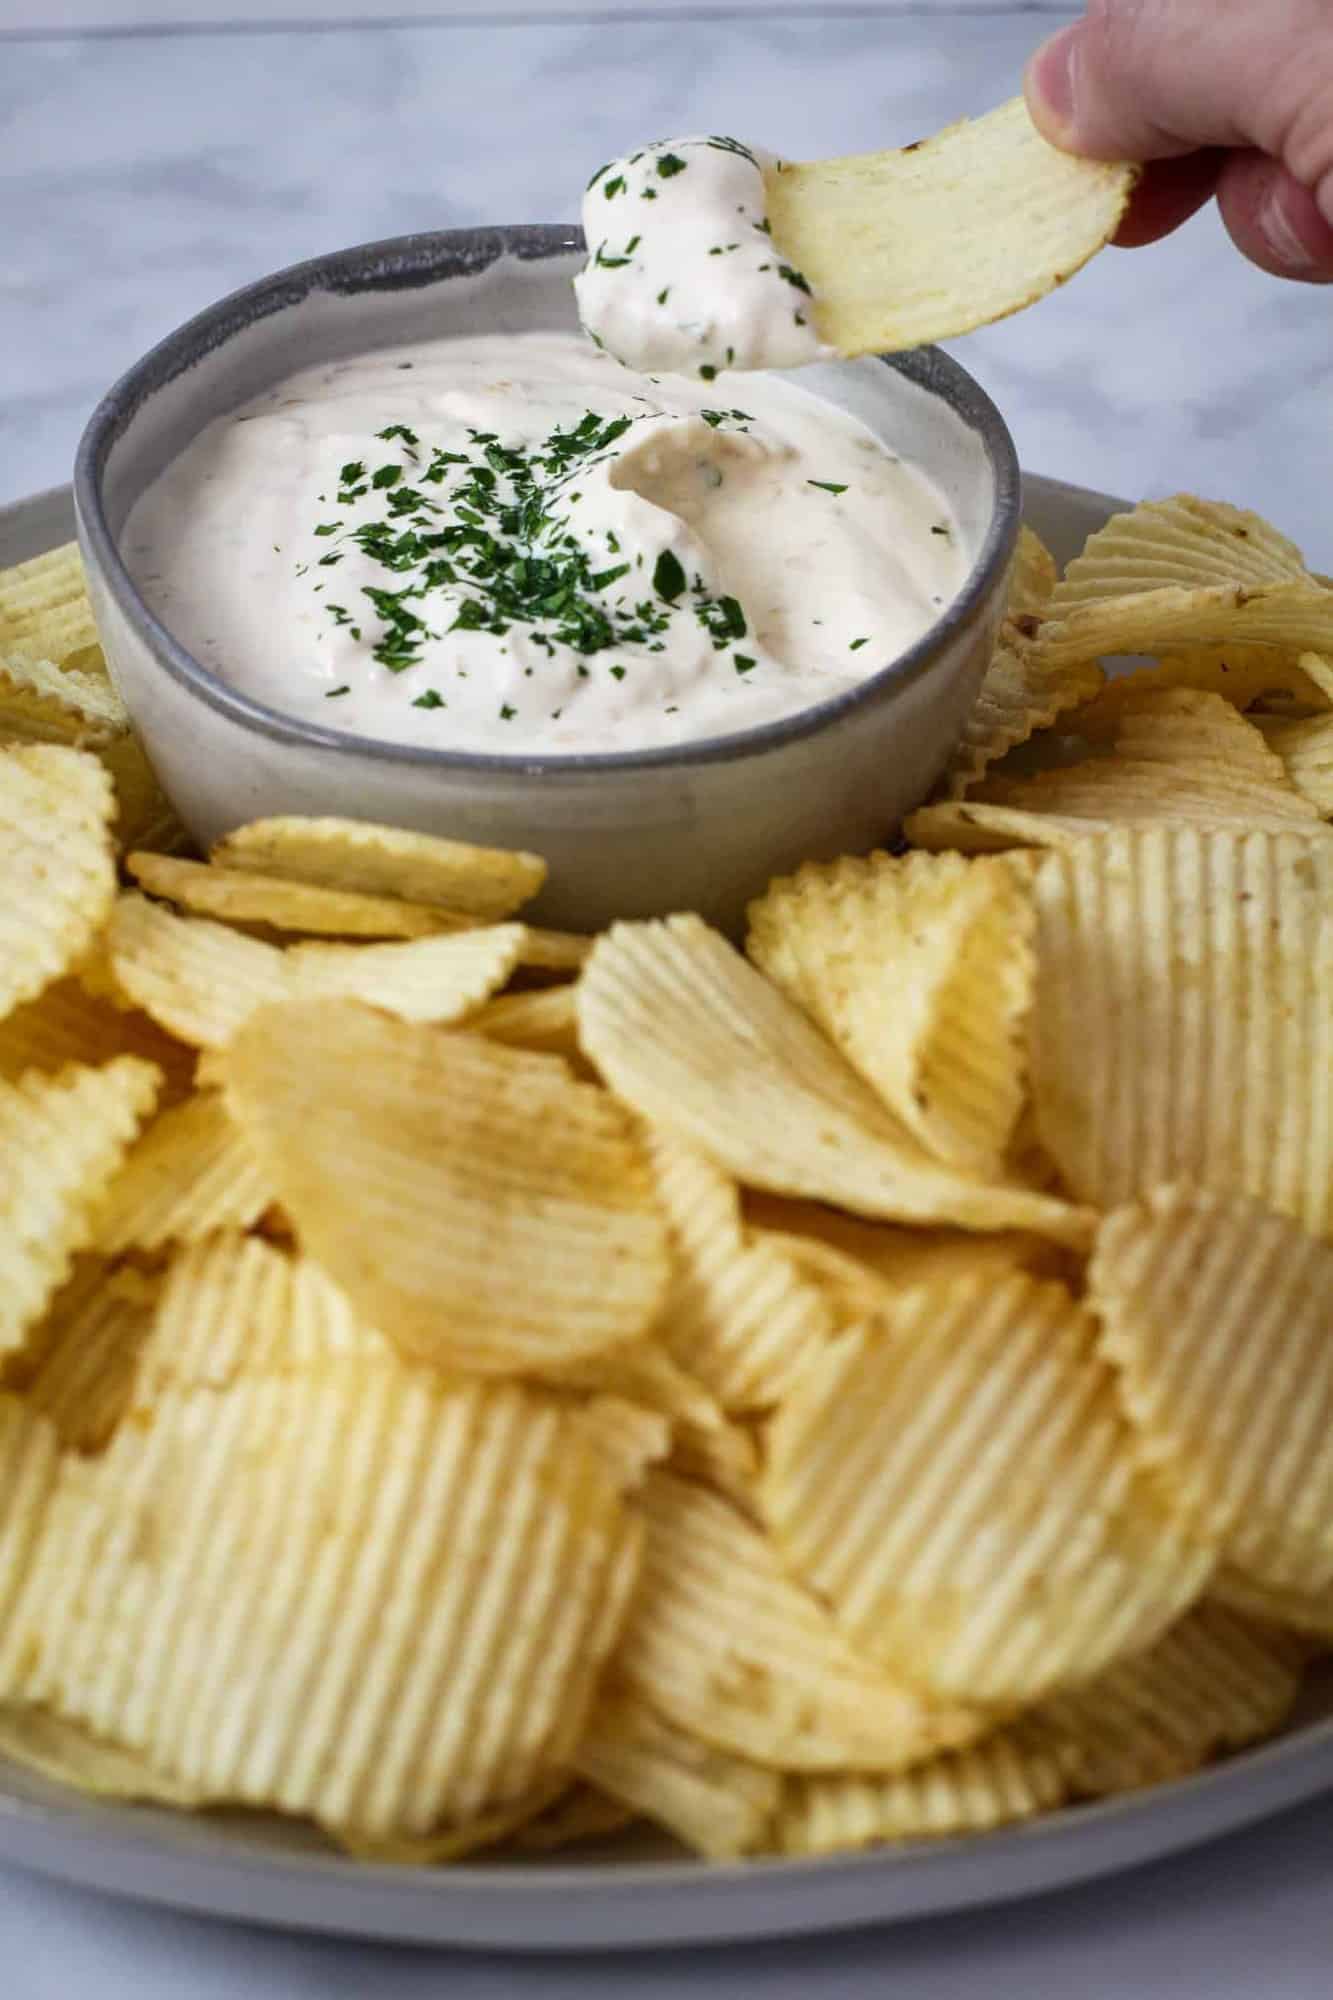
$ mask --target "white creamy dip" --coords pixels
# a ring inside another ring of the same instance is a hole
[[[764,173],[777,164],[769,155],[722,136],[698,136],[648,145],[598,171],[583,197],[582,220],[590,256],[575,285],[582,322],[597,342],[631,367],[713,377],[722,370],[793,369],[828,355],[814,328],[811,287],[775,248],[767,219]]]
[[[526,334],[429,342],[308,369],[205,429],[134,506],[123,541],[124,556],[148,603],[178,640],[228,682],[271,707],[324,726],[394,742],[515,754],[632,750],[743,730],[807,708],[852,687],[910,647],[959,589],[967,567],[948,506],[932,485],[850,416],[786,381],[758,376],[724,397],[696,378],[636,376],[574,334]]]

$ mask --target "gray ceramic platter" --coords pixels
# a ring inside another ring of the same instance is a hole
[[[353,1863],[274,1817],[222,1815],[193,1818],[161,1810],[90,1802],[0,1761],[0,1859],[85,1887],[229,1919],[408,1943],[534,1951],[616,1949],[802,1935],[908,1920],[1026,1897],[1144,1864],[1249,1825],[1333,1786],[1333,1682],[1309,1687],[1283,1735],[1189,1779],[1118,1800],[1055,1812],[1029,1825],[978,1838],[912,1845],[844,1858],[707,1865],[638,1839],[581,1850],[577,1859],[475,1862],[434,1870]],[[1120,502],[1077,487],[1032,477],[1024,489],[1027,518],[1064,562]],[[63,487],[0,510],[0,567],[26,559],[73,536],[72,497]]]

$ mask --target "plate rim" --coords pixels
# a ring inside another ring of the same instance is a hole
[[[91,1801],[0,1760],[0,1863],[140,1903],[274,1928],[414,1944],[522,1952],[621,1951],[824,1934],[1016,1901],[1114,1874],[1217,1839],[1333,1788],[1333,1714],[1181,1779],[1118,1798],[1065,1808],[997,1832],[842,1855],[713,1863],[689,1859],[458,1863],[436,1868],[356,1861],[333,1852],[309,1852],[225,1831],[219,1818],[176,1816],[169,1808]],[[72,489],[58,486],[0,506],[0,567],[73,537]],[[1111,512],[1131,503],[1066,482],[1026,475],[1025,504],[1044,521],[1066,510]]]

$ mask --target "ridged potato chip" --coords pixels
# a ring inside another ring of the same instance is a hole
[[[658,1315],[671,1274],[665,1229],[625,1116],[605,1091],[574,1080],[560,1060],[388,1019],[358,1004],[331,1001],[264,1011],[233,1041],[225,1064],[229,1099],[300,1238],[369,1320],[411,1355],[444,1366],[510,1373],[580,1358],[643,1337]]]
[[[534,855],[470,845],[416,832],[347,819],[282,817],[254,821],[233,831],[213,846],[212,861],[223,866],[366,895],[394,897],[487,921],[502,920],[534,896],[546,880],[546,863]]]
[[[1211,1550],[1183,1534],[1138,1469],[1131,1432],[1117,1408],[1111,1370],[1096,1356],[1096,1322],[1062,1285],[1017,1273],[998,1281],[963,1279],[902,1294],[880,1316],[841,1336],[805,1371],[771,1424],[759,1503],[789,1566],[827,1603],[859,1648],[942,1700],[995,1704],[1021,1702],[1090,1679],[1113,1661],[1149,1645],[1201,1594],[1215,1562]]]
[[[204,1802],[197,1789],[160,1770],[139,1754],[100,1739],[79,1726],[37,1707],[0,1704],[0,1756],[51,1781],[93,1797],[195,1809]]]
[[[1063,714],[1093,700],[1105,682],[1103,670],[1091,656],[1051,666],[1033,643],[1034,620],[1030,616],[1024,624],[1007,622],[944,775],[943,790],[948,799],[963,799],[992,764],[1054,723]]]
[[[1287,581],[1252,587],[1228,584],[1192,589],[1170,586],[1129,596],[1108,597],[1077,606],[1043,624],[1037,642],[1040,659],[1049,670],[1069,667],[1092,658],[1113,655],[1163,654],[1187,646],[1267,645],[1293,651],[1333,652],[1333,594],[1312,577],[1305,581]]]
[[[117,803],[114,837],[119,852],[145,851],[171,855],[192,852],[194,840],[163,791],[139,738],[130,731],[93,748],[113,779]]]
[[[555,1390],[614,1396],[665,1416],[671,1423],[689,1422],[708,1430],[721,1430],[724,1420],[718,1405],[702,1383],[678,1365],[658,1337],[619,1346],[593,1357],[546,1368],[532,1378]]]
[[[661,1413],[613,1395],[594,1395],[575,1405],[568,1413],[583,1439],[595,1450],[621,1493],[637,1495],[651,1469],[666,1459],[671,1447],[672,1425]]]
[[[1261,1621],[1266,1628],[1302,1635],[1312,1640],[1333,1640],[1333,1586],[1314,1593],[1265,1586],[1223,1562],[1210,1588],[1210,1593],[1219,1603],[1249,1618]]]
[[[177,1042],[140,1010],[121,1007],[90,992],[81,977],[69,976],[44,987],[38,996],[0,1019],[0,1079],[13,1082],[28,1068],[51,1072],[73,1061],[100,1064],[118,1055],[135,1055],[153,1063],[164,1073],[163,1101],[172,1101],[189,1091],[195,1053]]]
[[[1333,1584],[1333,1247],[1307,1235],[1297,1224],[1251,1200],[1180,1187],[1162,1189],[1103,1218],[1089,1271],[1089,1296],[1102,1321],[1101,1350],[1117,1372],[1120,1399],[1134,1427],[1141,1460],[1152,1468],[1176,1510],[1224,1553],[1228,1563],[1266,1586],[1316,1593]]]
[[[0,1648],[4,1645],[8,1625],[43,1527],[59,1471],[59,1438],[55,1427],[45,1416],[14,1396],[0,1392],[0,1490],[5,1497],[0,1513]]]
[[[699,1423],[687,1417],[675,1421],[673,1448],[669,1462],[670,1471],[727,1500],[745,1516],[757,1521],[758,1479],[762,1461],[757,1423],[728,1418],[719,1425]]]
[[[189,1242],[223,1228],[249,1229],[270,1205],[272,1194],[246,1140],[217,1091],[203,1091],[163,1113],[136,1144],[106,1194],[97,1216],[95,1246],[109,1256],[130,1250],[153,1251],[170,1242]]]
[[[1273,708],[1284,715],[1309,709],[1326,710],[1333,706],[1333,669],[1330,673],[1327,693],[1319,681],[1314,654],[1297,656],[1270,646],[1243,646],[1222,648],[1197,647],[1169,655],[1151,664],[1107,679],[1101,691],[1069,720],[1074,733],[1094,743],[1114,739],[1119,731],[1123,707],[1137,704],[1143,695],[1185,689],[1218,695],[1245,712]]]
[[[765,173],[766,206],[775,245],[813,290],[813,318],[822,339],[844,355],[898,351],[958,335],[1023,309],[1068,279],[1113,237],[1138,172],[1129,165],[1081,160],[1059,151],[1040,136],[1020,96],[975,121],[965,120],[901,150],[797,164],[777,163]]]
[[[1254,588],[1281,581],[1311,582],[1298,547],[1254,512],[1185,493],[1145,503],[1115,516],[1090,538],[1054,588],[1047,615],[1055,620],[1082,606],[1170,587],[1199,589],[1230,585]]]
[[[256,1009],[272,1001],[320,995],[354,997],[406,1019],[446,1023],[461,1018],[503,985],[518,962],[523,935],[519,925],[478,928],[451,935],[380,944],[299,943],[283,949],[204,918],[183,917],[132,892],[119,898],[112,915],[109,940],[113,974],[131,998],[174,1036],[203,1048],[224,1048]]]
[[[1041,617],[1059,578],[1059,570],[1053,555],[1033,529],[1025,523],[1020,526],[1019,538],[1009,575],[1005,611],[1007,619]]]
[[[577,973],[586,961],[594,942],[593,936],[523,925],[520,958],[523,965],[543,971]]]
[[[1266,743],[1281,759],[1291,783],[1324,819],[1333,819],[1333,714],[1310,718],[1268,723],[1264,731]]]
[[[584,1842],[602,1839],[630,1825],[636,1816],[633,1810],[601,1793],[592,1786],[577,1781],[542,1813],[529,1821],[515,1833],[513,1845],[524,1852],[551,1852]]]
[[[575,1767],[582,1778],[633,1812],[651,1818],[697,1852],[718,1861],[754,1853],[767,1843],[783,1783],[778,1774],[719,1750],[674,1727],[640,1699],[622,1690],[610,1687],[602,1692],[575,1756]]]
[[[185,910],[228,921],[266,924],[278,930],[337,936],[410,939],[472,928],[477,920],[391,897],[367,895],[159,854],[136,852],[127,857],[128,872],[150,894],[170,900]]]
[[[61,668],[49,661],[6,655],[0,646],[0,742],[40,742],[78,746],[104,742],[128,729],[128,718],[122,702],[105,675]]]
[[[95,1452],[104,1447],[129,1404],[142,1350],[152,1326],[160,1283],[135,1269],[109,1270],[102,1260],[90,1259],[88,1268],[69,1282],[57,1296],[32,1342],[40,1357],[24,1389],[27,1404],[51,1420],[66,1451]]]
[[[895,1771],[981,1734],[981,1714],[932,1702],[854,1651],[822,1605],[784,1572],[769,1539],[723,1499],[687,1481],[654,1470],[634,1499],[646,1526],[643,1573],[613,1660],[616,1676],[668,1720],[705,1742],[774,1769]]]
[[[1039,1728],[1021,1719],[972,1746],[945,1753],[897,1775],[880,1777],[852,1773],[790,1780],[784,1791],[777,1827],[778,1845],[789,1855],[829,1854],[889,1843],[982,1833],[1050,1811],[1069,1797],[1069,1778],[1060,1747]]]
[[[599,940],[578,985],[581,1044],[620,1097],[644,1117],[690,1141],[743,1182],[775,1192],[822,1199],[862,1214],[915,1222],[950,1222],[980,1230],[1023,1227],[1075,1244],[1086,1239],[1090,1219],[1062,1201],[1009,1183],[970,1177],[931,1160],[810,1022],[699,918],[681,916],[662,922],[617,925]]]
[[[76,543],[70,542],[18,565],[0,571],[0,654],[15,654],[27,659],[48,659],[58,667],[68,662],[83,664],[82,655],[98,650],[98,637],[87,594],[81,558]]]
[[[1033,1717],[1060,1745],[1073,1789],[1080,1797],[1110,1795],[1188,1775],[1220,1752],[1242,1747],[1275,1731],[1292,1707],[1301,1682],[1299,1653],[1220,1606],[1206,1602],[1189,1613],[1145,1651],[1117,1664],[1083,1689],[1054,1696],[1033,1712]]]
[[[95,757],[77,750],[44,743],[0,749],[0,1016],[37,995],[44,986],[64,974],[90,946],[110,910],[115,892],[115,874],[109,827],[113,806],[111,786]]]
[[[523,992],[505,993],[485,1003],[462,1021],[468,1031],[507,1045],[562,1056],[578,1070],[589,1070],[579,1045],[575,986],[567,983]]]
[[[786,1200],[753,1192],[745,1197],[744,1215],[754,1229],[783,1238],[808,1270],[819,1269],[815,1260],[828,1250],[860,1273],[859,1289],[899,1291],[927,1281],[972,1275],[1002,1275],[1015,1268],[1046,1276],[1063,1276],[1069,1259],[1051,1240],[1017,1231],[980,1236],[971,1232],[943,1229],[924,1230],[864,1221],[812,1202]]]
[[[1254,1195],[1320,1234],[1333,1230],[1333,1178],[1328,1163],[1333,1121],[1333,851],[1328,843],[1291,835],[1217,833],[1189,827],[1118,831],[1047,858],[1036,878],[1039,972],[1029,1041],[1033,1097],[1038,1135],[1076,1196],[1109,1209],[1172,1180],[1186,1179]]]
[[[247,1377],[225,1392],[164,1393],[146,1423],[123,1427],[101,1458],[67,1463],[0,1654],[0,1686],[151,1760],[205,1797],[310,1815],[332,1832],[363,1840],[421,1839],[520,1800],[567,1768],[638,1571],[639,1533],[593,1447],[553,1408],[514,1385],[442,1389],[424,1371],[346,1361],[300,1377]]]
[[[167,1270],[147,1337],[139,1353],[131,1394],[136,1407],[150,1409],[164,1393],[207,1388],[223,1391],[248,1376],[304,1374],[318,1376],[326,1366],[345,1361],[396,1363],[395,1350],[357,1316],[344,1295],[316,1264],[257,1238],[221,1231],[178,1252]]]
[[[835,1330],[832,1313],[820,1290],[804,1280],[789,1254],[751,1238],[742,1221],[739,1190],[708,1156],[659,1128],[649,1128],[644,1139],[674,1253],[674,1276],[657,1332],[677,1361],[704,1384],[725,1410],[742,1412],[770,1407]]]
[[[1016,776],[995,769],[965,802],[971,811],[982,804],[1085,821],[1090,832],[1119,824],[1183,821],[1248,829],[1302,827],[1325,837],[1316,809],[1294,787],[1279,756],[1252,722],[1220,695],[1182,688],[1147,692],[1121,702],[1112,753]]]
[[[824,864],[807,863],[795,876],[774,881],[749,910],[748,956],[818,1024],[903,1124],[930,1153],[947,1163],[982,1172],[1000,1171],[1025,1092],[1025,1026],[1035,972],[1034,917],[1027,888],[1006,865],[916,854],[896,858],[881,853]]]
[[[161,1075],[153,1066],[133,1057],[119,1057],[99,1068],[72,1064],[50,1076],[30,1071],[15,1084],[0,1083],[0,1357],[22,1351],[30,1332],[69,1273],[74,1254],[90,1245],[95,1230],[97,1206],[122,1163],[141,1123],[153,1109]]]

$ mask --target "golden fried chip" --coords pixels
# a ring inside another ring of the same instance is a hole
[[[461,1020],[504,985],[520,960],[523,944],[523,927],[514,923],[481,927],[448,935],[377,944],[298,943],[284,953],[289,993],[299,999],[327,996],[355,999],[409,1021],[444,1025]]]
[[[70,1065],[51,1076],[30,1071],[14,1084],[0,1083],[0,1356],[23,1350],[27,1336],[70,1271],[73,1255],[92,1242],[98,1203],[122,1163],[139,1126],[153,1108],[161,1076],[153,1066],[133,1057],[120,1057],[99,1068]]]
[[[1304,1635],[1314,1640],[1333,1639],[1333,1586],[1314,1593],[1267,1587],[1223,1561],[1210,1587],[1210,1595],[1221,1604],[1245,1617],[1261,1621],[1267,1629],[1278,1628],[1285,1633]]]
[[[748,1518],[757,1520],[757,1494],[761,1457],[757,1424],[726,1418],[720,1425],[704,1424],[683,1416],[675,1421],[673,1449],[668,1463],[672,1472],[727,1500]]]
[[[1329,843],[1263,833],[1242,836],[1186,827],[1116,832],[1047,858],[1036,879],[1039,970],[1029,1046],[1038,1135],[1076,1196],[1108,1209],[1177,1178],[1252,1194],[1321,1234],[1333,1229],[1333,1184],[1328,1151],[1333,1118],[1333,858]]]
[[[636,1816],[633,1810],[599,1792],[595,1787],[577,1781],[547,1809],[518,1830],[513,1845],[526,1852],[552,1852],[572,1845],[604,1838],[630,1825]]]
[[[917,1222],[952,1222],[974,1229],[1026,1228],[1072,1242],[1085,1241],[1090,1219],[1056,1198],[1007,1183],[966,1175],[932,1160],[805,1017],[698,917],[681,916],[662,922],[617,925],[599,940],[577,988],[581,1044],[618,1095],[641,1115],[706,1152],[738,1180],[779,1193],[813,1197],[868,1215]]]
[[[1114,740],[1120,730],[1122,709],[1137,704],[1143,695],[1185,688],[1220,696],[1243,711],[1273,707],[1284,715],[1310,708],[1325,710],[1333,705],[1333,672],[1329,677],[1329,690],[1326,694],[1315,671],[1317,655],[1294,656],[1272,646],[1241,646],[1224,648],[1195,647],[1168,656],[1152,664],[1107,679],[1101,691],[1069,720],[1072,731],[1093,742]]]
[[[63,669],[49,661],[6,655],[0,647],[0,742],[41,742],[76,746],[100,743],[128,729],[128,717],[120,699],[105,675]]]
[[[0,1704],[0,1756],[51,1781],[94,1797],[193,1808],[203,1803],[199,1791],[150,1763],[144,1756],[100,1739],[79,1726],[37,1707]]]
[[[660,1414],[672,1422],[689,1422],[706,1430],[721,1430],[724,1421],[721,1411],[704,1384],[677,1364],[659,1337],[621,1345],[592,1357],[544,1369],[535,1379],[554,1389],[614,1396]]]
[[[112,790],[96,758],[72,748],[38,744],[0,750],[0,1016],[39,993],[42,987],[65,973],[88,948],[110,910],[115,891],[114,863],[108,828],[112,810]]]
[[[586,961],[594,942],[591,936],[575,933],[543,929],[524,924],[520,956],[522,964],[539,970],[557,972],[578,972]]]
[[[1296,1223],[1250,1200],[1183,1186],[1155,1191],[1138,1204],[1117,1209],[1102,1221],[1089,1273],[1089,1297],[1102,1322],[1101,1351],[1116,1368],[1121,1401],[1135,1429],[1140,1457],[1156,1474],[1176,1509],[1224,1553],[1228,1563],[1269,1587],[1316,1593],[1333,1583],[1333,1319],[1333,1245],[1308,1236]]]
[[[194,848],[193,839],[161,787],[139,738],[130,731],[94,748],[112,777],[116,792],[117,808],[114,833],[119,852],[144,851],[172,855],[189,852]]]
[[[397,943],[360,945],[296,944],[284,950],[207,919],[184,917],[132,893],[121,896],[113,912],[109,935],[112,970],[118,982],[137,1004],[178,1038],[204,1048],[223,1048],[260,1005],[297,996],[351,996],[405,1018],[444,1022],[461,1018],[503,984],[519,959],[521,926],[495,926]]]
[[[1121,702],[1112,753],[1019,776],[993,770],[965,803],[970,810],[982,804],[1031,813],[1052,813],[1064,824],[1082,820],[1091,832],[1120,824],[1184,821],[1245,829],[1308,827],[1312,834],[1326,835],[1315,808],[1294,788],[1281,759],[1256,726],[1220,695],[1181,688],[1147,692]],[[906,827],[914,838],[914,819]]]
[[[665,1230],[625,1116],[605,1091],[574,1080],[560,1060],[388,1019],[358,1004],[329,1001],[264,1011],[234,1040],[225,1063],[229,1098],[301,1239],[369,1320],[413,1356],[439,1364],[505,1372],[569,1361],[643,1337],[660,1309],[670,1274]]]
[[[108,938],[110,965],[117,986],[172,1035],[199,1048],[223,1048],[257,1007],[287,996],[290,989],[284,954],[273,946],[208,920],[182,917],[138,894],[121,895],[112,912]]]
[[[344,1360],[302,1377],[245,1377],[228,1390],[163,1394],[145,1422],[123,1426],[100,1459],[67,1461],[0,1656],[0,1686],[151,1760],[205,1797],[301,1813],[360,1841],[420,1838],[523,1799],[567,1768],[636,1576],[640,1536],[592,1445],[550,1404],[513,1385],[443,1389],[424,1371]]]
[[[975,1745],[942,1754],[895,1776],[877,1777],[854,1773],[789,1780],[778,1817],[777,1838],[781,1850],[790,1855],[829,1854],[888,1843],[982,1833],[1050,1811],[1069,1797],[1070,1785],[1060,1746],[1036,1725],[1021,1719]]]
[[[1033,529],[1024,523],[1020,528],[1019,538],[1009,576],[1005,615],[1009,619],[1041,617],[1059,578],[1059,571],[1054,557]]]
[[[748,953],[754,963],[815,1021],[927,1151],[946,1162],[979,1171],[999,1171],[1024,1098],[1025,1027],[1035,969],[1034,918],[1028,889],[1006,865],[916,854],[895,858],[883,853],[802,867],[795,876],[774,881],[749,911]]]
[[[58,1294],[32,1342],[40,1357],[25,1390],[28,1405],[49,1417],[65,1449],[93,1453],[105,1445],[129,1404],[143,1347],[152,1325],[159,1287],[158,1281],[132,1269],[109,1270],[101,1259],[89,1259],[87,1270],[78,1274]]]
[[[0,1649],[4,1645],[7,1627],[38,1542],[58,1476],[60,1440],[53,1424],[42,1414],[11,1395],[0,1393],[0,1489],[5,1499],[0,1511]]]
[[[523,992],[501,994],[467,1016],[462,1024],[469,1031],[507,1045],[562,1056],[579,1068],[586,1068],[578,1038],[576,988],[567,983]]]
[[[1060,1743],[1075,1792],[1083,1797],[1114,1794],[1188,1775],[1221,1751],[1239,1748],[1274,1732],[1293,1705],[1302,1679],[1298,1653],[1217,1604],[1204,1603],[1189,1613],[1145,1651],[1115,1665],[1084,1688],[1050,1697],[1032,1715]]]
[[[73,1061],[100,1064],[119,1054],[135,1055],[155,1064],[164,1074],[163,1100],[178,1097],[189,1090],[194,1052],[176,1042],[143,1012],[118,1006],[89,992],[81,976],[64,978],[44,987],[39,996],[0,1019],[0,1079],[15,1081],[27,1069],[54,1071]]]
[[[1090,656],[1051,666],[1035,646],[1031,632],[1016,624],[1007,622],[946,771],[943,784],[947,799],[961,799],[972,789],[989,766],[1054,723],[1059,716],[1092,700],[1104,684],[1103,670]]]
[[[1280,758],[1292,784],[1324,819],[1333,819],[1333,714],[1305,719],[1266,722],[1264,733],[1267,744]]]
[[[595,1449],[621,1494],[637,1494],[652,1467],[665,1460],[671,1449],[672,1424],[661,1414],[614,1395],[594,1395],[568,1412],[582,1436]]]
[[[1115,515],[1089,539],[1056,586],[1046,615],[1057,620],[1079,607],[1171,587],[1192,590],[1234,585],[1249,589],[1287,581],[1308,585],[1311,581],[1299,548],[1254,512],[1181,493],[1165,500],[1144,502],[1128,512]]]
[[[165,1392],[208,1388],[222,1391],[247,1376],[303,1374],[318,1376],[325,1367],[345,1360],[395,1362],[395,1350],[357,1316],[344,1295],[311,1259],[294,1256],[258,1238],[224,1230],[179,1252],[169,1266],[146,1341],[140,1350],[133,1388],[134,1404],[149,1410]]]
[[[657,1194],[668,1225],[675,1262],[673,1281],[657,1331],[674,1358],[730,1412],[770,1407],[833,1333],[832,1311],[818,1288],[803,1280],[791,1257],[779,1248],[751,1240],[741,1218],[739,1190],[705,1153],[659,1128],[650,1128],[645,1136]]]
[[[263,923],[276,929],[333,936],[411,939],[473,928],[475,919],[390,897],[366,895],[158,854],[130,853],[126,864],[131,875],[151,894],[169,899],[183,909],[232,922]]]
[[[761,1194],[748,1194],[743,1205],[746,1219],[756,1231],[783,1239],[807,1271],[822,1269],[831,1282],[838,1268],[842,1287],[850,1287],[855,1272],[858,1292],[874,1291],[878,1301],[885,1289],[899,1291],[920,1283],[967,1275],[1002,1275],[1015,1268],[1046,1276],[1062,1275],[1067,1255],[1045,1238],[1018,1232],[1001,1232],[981,1237],[971,1232],[943,1229],[925,1230],[868,1222],[810,1202],[785,1200]],[[821,1260],[828,1251],[840,1261],[837,1267]]]
[[[975,120],[965,120],[904,149],[796,164],[776,163],[765,171],[766,206],[775,246],[813,289],[812,316],[822,339],[845,356],[907,349],[960,334],[1021,310],[1067,280],[1113,237],[1138,172],[1132,166],[1074,158],[1050,145],[1036,129],[1020,96]]]
[[[936,1752],[971,1740],[984,1726],[980,1714],[931,1702],[854,1652],[823,1606],[783,1571],[770,1539],[726,1501],[680,1478],[654,1470],[634,1499],[646,1525],[643,1572],[615,1657],[615,1675],[654,1709],[691,1735],[762,1765],[795,1770],[899,1770]]]
[[[109,1256],[129,1250],[153,1251],[172,1241],[189,1242],[222,1228],[246,1229],[259,1220],[273,1197],[244,1136],[218,1092],[200,1092],[160,1116],[135,1146],[107,1193],[98,1212],[95,1245]]]
[[[347,819],[279,817],[256,821],[235,830],[215,845],[211,858],[220,865],[361,894],[394,897],[491,922],[506,917],[536,894],[546,879],[546,864],[535,855],[470,845],[425,834]]]
[[[87,594],[82,564],[76,543],[70,542],[14,567],[0,571],[0,654],[16,654],[28,659],[47,659],[59,667],[99,644]]]
[[[1110,1663],[1150,1643],[1202,1593],[1214,1555],[1180,1531],[1137,1466],[1132,1437],[1116,1405],[1112,1373],[1096,1356],[1096,1323],[1062,1286],[1017,1273],[1001,1280],[963,1279],[904,1292],[881,1316],[838,1338],[798,1381],[770,1426],[760,1504],[792,1569],[827,1603],[859,1647],[940,1699],[982,1703],[1022,1702],[1092,1677]]]
[[[1036,646],[1042,663],[1052,671],[1106,655],[1162,654],[1187,646],[1267,645],[1297,653],[1308,650],[1323,653],[1333,652],[1333,593],[1312,579],[1248,587],[1228,584],[1196,589],[1167,587],[1133,595],[1099,599],[1076,607],[1042,625]]]
[[[766,1844],[782,1788],[779,1775],[707,1745],[670,1724],[637,1697],[613,1687],[602,1692],[573,1761],[580,1776],[631,1811],[649,1817],[699,1853],[718,1861],[756,1852]]]

